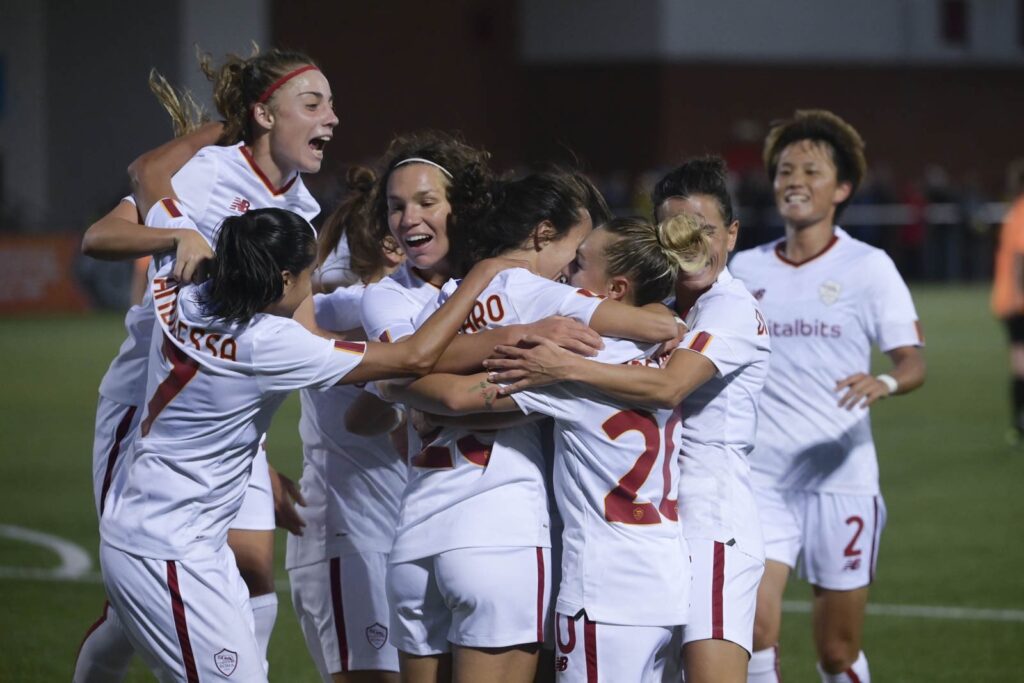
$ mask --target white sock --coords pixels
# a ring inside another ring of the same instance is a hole
[[[278,599],[275,592],[249,598],[254,619],[256,639],[264,660],[264,670],[269,670],[267,654],[270,639],[277,616],[278,606]]]
[[[865,654],[861,650],[856,660],[846,671],[836,674],[830,674],[825,672],[819,663],[817,667],[822,683],[870,683],[870,674],[867,660]]]
[[[76,661],[73,679],[74,683],[118,683],[124,679],[128,671],[134,653],[134,649],[112,607],[105,605],[103,617],[95,624],[83,641]]]
[[[748,683],[781,683],[781,678],[778,657],[778,647],[774,646],[753,652],[748,664]]]

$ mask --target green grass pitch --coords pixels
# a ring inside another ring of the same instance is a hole
[[[1024,547],[1021,530],[1024,523],[1024,448],[1011,449],[1002,440],[1008,419],[1004,334],[988,312],[985,289],[914,287],[914,293],[928,338],[929,381],[918,393],[882,403],[872,412],[890,520],[880,550],[879,569],[871,604],[1018,610],[1006,621],[870,614],[866,621],[865,645],[876,681],[1000,681],[1024,679],[1020,657],[1024,634]],[[91,498],[90,458],[96,387],[124,334],[118,315],[0,320],[0,349],[4,377],[0,394],[0,523],[53,534],[86,548],[96,566],[97,526]],[[99,583],[47,581],[8,577],[10,568],[55,566],[55,554],[37,546],[0,537],[0,681],[70,681],[76,649],[85,630],[98,616],[104,595]],[[271,679],[292,682],[317,681],[286,594],[282,591],[278,621],[270,651]],[[816,682],[808,613],[786,612],[783,624],[783,673],[788,683]],[[292,397],[279,414],[271,434],[270,447],[276,467],[297,478],[301,454],[297,434],[298,402]],[[810,591],[794,580],[786,599],[806,602]],[[141,664],[135,665],[129,681],[153,680]],[[278,559],[278,576],[284,586],[283,559]],[[279,556],[283,556],[284,536],[278,536]]]

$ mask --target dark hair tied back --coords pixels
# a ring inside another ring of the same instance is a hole
[[[655,212],[665,200],[674,197],[686,198],[699,193],[716,199],[725,227],[733,222],[733,209],[728,187],[728,175],[726,165],[722,158],[714,155],[708,155],[689,159],[658,181],[652,194],[652,201]]]
[[[213,273],[204,293],[203,304],[209,314],[231,322],[244,323],[282,297],[284,289],[282,272],[287,271],[297,275],[314,263],[316,252],[316,241],[312,227],[303,217],[283,209],[272,208],[255,210],[225,219],[221,226],[216,245]]]

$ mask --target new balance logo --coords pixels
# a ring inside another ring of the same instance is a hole
[[[859,569],[861,564],[861,558],[856,558],[847,561],[843,568],[843,571],[855,571]]]
[[[555,668],[557,672],[563,672],[567,671],[568,665],[568,657],[564,656],[561,656],[556,659]]]
[[[236,196],[229,207],[232,210],[240,213],[244,213],[248,211],[251,205],[250,201],[242,197]]]

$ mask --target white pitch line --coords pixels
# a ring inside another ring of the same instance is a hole
[[[0,536],[45,547],[56,553],[60,560],[60,566],[53,568],[37,568],[28,570],[38,575],[46,575],[51,578],[59,580],[64,579],[75,579],[90,572],[92,568],[92,562],[88,553],[78,545],[53,535],[12,525],[0,525]],[[0,567],[6,573],[28,569],[19,567]]]
[[[868,603],[866,613],[873,616],[888,616],[945,620],[978,621],[1024,623],[1024,610],[1010,609],[996,609],[944,606],[883,604]],[[811,613],[812,603],[805,601],[783,601],[783,611],[793,613]]]
[[[11,525],[0,525],[0,536],[43,546],[55,552],[60,558],[60,566],[52,568],[0,566],[0,579],[71,582],[76,583],[102,583],[101,574],[93,571],[90,555],[78,545],[52,535]],[[946,620],[1024,623],[1024,610],[921,605],[903,605],[868,603],[867,610],[868,615]],[[783,612],[796,613],[811,613],[812,604],[807,601],[783,601]],[[280,580],[275,583],[278,592],[289,591],[287,580]]]

